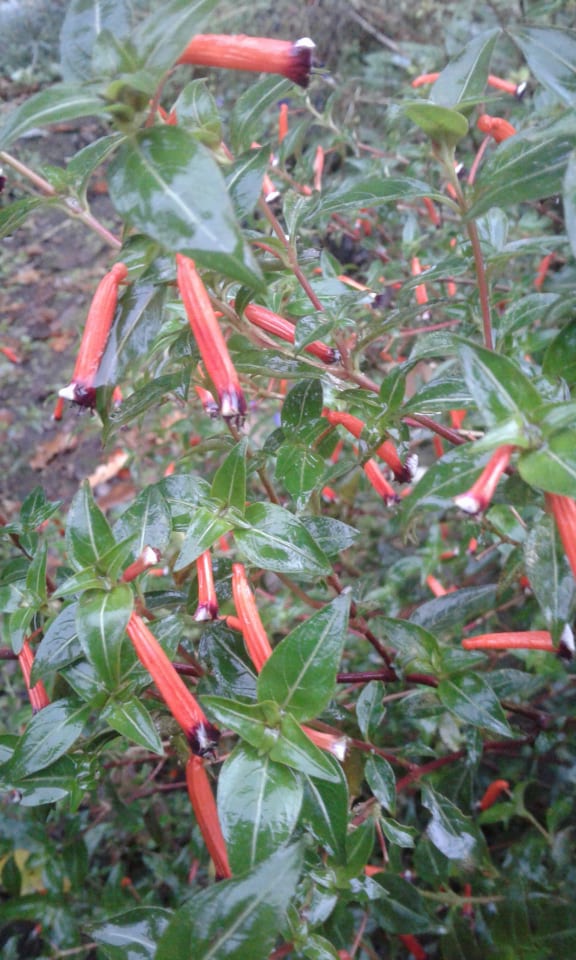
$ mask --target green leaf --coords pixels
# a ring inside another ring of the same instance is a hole
[[[34,596],[41,600],[45,600],[47,596],[46,574],[47,560],[47,548],[45,542],[39,546],[34,556],[28,570],[26,580],[26,587]]]
[[[536,201],[561,192],[563,179],[571,151],[576,147],[576,123],[572,115],[566,115],[544,127],[532,127],[499,144],[480,169],[473,194],[473,200],[467,216],[473,220],[494,206],[504,208],[527,201]]]
[[[382,757],[376,754],[372,754],[368,759],[366,763],[364,772],[365,778],[373,793],[381,806],[390,814],[394,814],[396,803],[396,780],[393,769],[390,763]]]
[[[319,380],[312,380],[298,383],[289,391],[283,403],[281,415],[281,426],[286,434],[294,437],[307,436],[311,423],[315,420],[320,420],[322,414],[323,398],[322,386]]]
[[[550,437],[546,443],[536,450],[523,453],[518,462],[518,470],[521,477],[528,483],[547,492],[576,498],[576,434],[574,430],[565,430]]]
[[[412,411],[417,413],[430,415],[457,409],[467,409],[473,406],[472,397],[461,379],[448,377],[435,379],[421,387],[401,408],[404,415]]]
[[[498,736],[509,737],[513,735],[498,699],[492,689],[480,675],[473,673],[467,673],[461,675],[441,680],[437,688],[437,694],[443,705],[461,719],[474,726],[487,729]]]
[[[258,265],[244,242],[227,193],[224,178],[211,153],[188,132],[176,126],[165,125],[141,131],[122,146],[109,167],[108,178],[111,199],[119,213],[132,225],[161,244],[167,251],[187,254],[204,267],[218,271],[233,279],[258,287],[262,284]]]
[[[266,960],[277,941],[278,931],[282,929],[290,901],[295,893],[302,865],[303,854],[301,844],[281,848],[247,874],[238,879],[227,880],[200,892],[174,915],[158,946],[154,960],[172,960],[176,958],[202,960]]]
[[[148,545],[163,554],[168,544],[172,530],[170,511],[166,502],[158,486],[152,485],[144,489],[129,508],[121,515],[114,525],[114,534],[118,540],[123,540],[133,537],[131,544],[131,551],[132,559],[136,559]]]
[[[431,103],[419,102],[412,102],[404,105],[404,113],[430,137],[433,142],[453,146],[466,136],[468,132],[468,122],[465,116],[458,111]]]
[[[404,672],[433,673],[439,668],[441,660],[440,648],[435,637],[421,627],[399,619],[383,618],[378,620],[384,635],[383,639],[395,649],[396,653],[394,664],[395,668],[401,668]]]
[[[67,519],[66,532],[66,545],[70,562],[78,570],[98,564],[101,557],[115,546],[115,541],[107,521],[96,505],[89,484],[85,481],[71,503]]]
[[[463,815],[461,811],[448,799],[435,791],[428,785],[424,785],[422,791],[422,802],[424,806],[431,814],[431,819],[426,828],[426,834],[434,846],[448,859],[469,862],[477,862],[485,847],[483,837],[471,819]]]
[[[521,51],[534,77],[568,106],[573,106],[576,102],[576,33],[565,26],[555,27],[521,26],[508,29],[508,35]]]
[[[270,151],[268,147],[261,147],[260,149],[250,150],[242,154],[231,166],[226,174],[226,184],[238,220],[253,215],[256,206],[261,195],[263,182],[270,160]]]
[[[258,696],[260,700],[273,700],[284,710],[288,710],[294,718],[304,721],[317,715],[325,708],[332,696],[336,685],[336,678],[347,630],[351,596],[343,594],[307,619],[281,641],[263,667],[258,680]]]
[[[337,519],[329,517],[317,516],[302,516],[301,521],[317,545],[327,556],[331,557],[348,548],[356,542],[359,536],[359,531]]]
[[[152,11],[138,26],[134,32],[134,46],[141,54],[148,70],[152,68],[162,72],[174,66],[178,57],[196,34],[201,32],[218,0],[168,0],[159,8]]]
[[[182,570],[196,560],[204,551],[208,549],[222,536],[232,529],[232,523],[225,517],[218,514],[217,509],[211,509],[206,506],[201,506],[194,511],[192,521],[188,526],[184,540],[174,566],[175,571]]]
[[[155,906],[142,906],[114,916],[108,920],[87,926],[90,938],[96,942],[106,960],[154,960],[157,945],[172,916],[171,911]]]
[[[556,526],[551,517],[544,515],[530,528],[524,546],[524,559],[530,586],[537,600],[546,624],[551,629],[560,628],[570,619],[575,589],[574,578],[564,556]]]
[[[372,855],[374,847],[375,837],[375,824],[374,819],[370,818],[365,820],[353,828],[347,835],[347,862],[345,872],[346,876],[352,878],[363,872],[365,867]]]
[[[493,29],[475,36],[456,57],[452,59],[442,71],[430,91],[430,101],[443,107],[452,108],[469,101],[473,104],[483,97],[493,49],[501,30]]]
[[[48,766],[64,755],[81,734],[91,711],[91,706],[71,699],[61,699],[50,704],[33,716],[24,733],[19,740],[9,763],[8,774],[12,779],[20,779]]]
[[[419,835],[418,831],[413,827],[403,825],[392,819],[381,817],[379,821],[383,832],[389,842],[403,848],[411,848],[415,846],[415,841]]]
[[[164,752],[161,739],[149,713],[143,705],[137,700],[133,699],[126,702],[113,702],[107,705],[101,715],[103,721],[107,723],[110,727],[131,741],[161,756]]]
[[[251,529],[235,529],[235,538],[239,553],[246,560],[271,571],[295,575],[306,578],[311,578],[328,574],[332,568],[327,557],[314,541],[303,524],[285,509],[274,504],[264,503],[256,503],[246,509],[245,518]]]
[[[66,179],[75,192],[82,195],[86,189],[87,183],[98,167],[102,164],[121,142],[123,138],[120,133],[114,133],[99,138],[80,150],[69,161],[66,168]]]
[[[91,79],[93,75],[92,67],[92,53],[97,38],[103,30],[110,30],[118,40],[127,37],[131,29],[131,8],[125,0],[72,0],[67,8],[60,36],[60,65],[63,78],[66,82],[77,83]]]
[[[244,513],[246,501],[246,468],[247,440],[243,439],[232,448],[215,474],[210,494],[213,499],[227,506],[236,508],[240,514]]]
[[[36,605],[30,601],[31,604],[15,611],[10,615],[8,623],[8,632],[10,637],[12,648],[14,653],[20,653],[26,636],[37,611]]]
[[[227,727],[237,734],[249,744],[258,749],[263,756],[276,741],[279,735],[279,712],[276,704],[256,703],[245,703],[226,698],[214,696],[202,696],[202,705],[212,714],[222,726]]]
[[[567,323],[549,345],[544,355],[542,372],[548,377],[561,378],[571,386],[576,385],[576,320]],[[564,208],[567,224],[571,216],[568,212],[565,196]],[[575,180],[574,209],[574,214],[576,218],[576,182]],[[576,234],[572,243],[576,250]],[[574,223],[576,231],[576,219]]]
[[[207,666],[210,679],[209,692],[225,698],[254,700],[256,695],[256,675],[246,652],[242,636],[221,623],[211,623],[203,631],[199,647],[201,662]]]
[[[368,741],[373,741],[380,730],[385,717],[385,709],[382,702],[385,692],[385,687],[381,681],[371,681],[363,687],[356,703],[356,713],[357,721],[364,739]]]
[[[404,524],[407,525],[415,520],[419,512],[433,510],[440,512],[454,506],[453,497],[467,490],[477,478],[482,468],[489,459],[488,453],[480,457],[469,444],[451,450],[440,459],[434,462],[415,486],[412,492],[402,502],[402,516]]]
[[[530,416],[542,402],[539,391],[512,360],[478,345],[469,343],[460,343],[460,354],[464,377],[470,393],[476,402],[488,425],[493,426],[509,418],[514,414],[521,418]]]
[[[64,607],[50,625],[46,631],[36,650],[31,678],[33,683],[41,679],[45,679],[53,673],[82,656],[82,648],[78,636],[76,625],[76,618],[77,604],[73,602],[70,606]]]
[[[323,215],[352,210],[356,211],[361,207],[367,206],[373,207],[402,200],[410,200],[434,195],[434,190],[428,185],[422,181],[409,178],[388,178],[384,176],[364,179],[346,186],[338,191],[330,192],[320,200],[318,210]]]
[[[201,142],[212,148],[219,146],[222,140],[222,124],[216,102],[209,89],[205,79],[198,79],[190,82],[184,87],[174,105],[173,109],[176,114],[178,124],[196,135]]]
[[[375,913],[383,929],[389,933],[398,934],[415,934],[422,933],[436,926],[426,911],[424,901],[416,887],[400,876],[379,874],[375,878],[376,883],[384,891],[384,896],[375,902]]]
[[[25,197],[14,202],[0,209],[0,238],[6,237],[16,232],[23,223],[27,220],[29,215],[41,206],[47,207],[52,202],[42,197]]]
[[[276,460],[275,475],[278,481],[283,484],[295,503],[297,511],[301,511],[306,507],[311,495],[320,484],[325,473],[325,460],[305,443],[286,442],[279,447],[276,454]]]
[[[294,95],[294,86],[289,80],[275,76],[267,76],[250,86],[235,102],[230,117],[230,127],[231,147],[235,154],[249,149],[252,142],[261,136],[263,125],[263,113],[269,106],[277,104],[281,100]]]
[[[324,846],[337,863],[344,863],[346,859],[346,840],[348,824],[348,814],[349,800],[347,780],[341,767],[333,757],[326,755],[324,759],[330,763],[334,772],[334,781],[316,779],[305,775],[303,778],[305,786],[301,817],[317,841]]]
[[[98,378],[102,383],[115,384],[124,377],[131,365],[137,366],[137,361],[148,356],[161,325],[166,297],[166,288],[143,278],[129,287],[121,296],[114,322],[107,341],[105,350],[99,367]]]
[[[303,788],[301,779],[288,767],[274,762],[267,756],[259,756],[252,746],[238,745],[223,766],[218,781],[218,810],[233,874],[242,873],[265,859],[291,837],[297,822],[302,802]]]
[[[328,781],[333,783],[339,780],[335,773],[330,756],[326,754],[311,741],[298,724],[290,715],[286,714],[280,720],[280,734],[269,751],[270,758],[293,768],[310,777]]]
[[[83,117],[106,115],[103,100],[89,89],[82,89],[75,83],[69,84],[55,84],[25,100],[21,105],[11,112],[6,123],[0,130],[0,150],[5,150],[11,143],[33,128],[45,126],[55,122],[62,122]]]
[[[573,256],[576,252],[576,151],[573,151],[569,156],[563,183],[563,202],[566,230],[572,250]]]
[[[487,584],[480,587],[464,587],[444,596],[435,598],[420,605],[410,616],[410,622],[418,625],[431,632],[441,634],[474,619],[491,610],[495,606],[497,590],[495,586]]]
[[[56,802],[71,794],[75,793],[78,784],[79,772],[76,765],[71,758],[64,756],[49,766],[22,779],[15,779],[12,783],[9,778],[3,779],[4,770],[0,776],[2,783],[2,789],[16,789],[20,805],[24,807],[33,807]],[[9,765],[7,773],[11,773]]]
[[[108,591],[91,591],[82,595],[78,605],[76,617],[77,629],[81,644],[87,658],[94,667],[99,678],[110,691],[115,690],[128,665],[135,661],[126,634],[126,626],[133,610],[134,598],[131,588],[126,584],[121,584]]]

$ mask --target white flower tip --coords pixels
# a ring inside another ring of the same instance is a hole
[[[565,624],[561,633],[559,644],[559,652],[561,657],[568,660],[572,660],[576,652],[575,640],[573,631],[569,624]]]
[[[459,495],[453,498],[455,503],[462,511],[471,515],[476,515],[482,512],[486,505],[480,501],[477,497],[466,493],[466,494]]]
[[[66,400],[75,401],[75,393],[76,385],[73,381],[70,384],[63,388],[58,391],[58,396]]]
[[[300,49],[307,49],[311,50],[316,48],[316,45],[312,39],[308,37],[304,37],[299,39],[295,42],[294,46]]]
[[[329,749],[329,751],[338,761],[342,762],[345,760],[347,752],[347,740],[344,736],[334,740]]]

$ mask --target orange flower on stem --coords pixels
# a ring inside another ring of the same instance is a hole
[[[453,497],[454,501],[459,508],[468,514],[475,515],[480,513],[487,509],[491,501],[500,478],[507,468],[515,448],[513,445],[503,445],[497,449],[488,462],[480,476],[470,489],[466,493]]]
[[[205,411],[211,418],[215,418],[219,416],[219,408],[210,391],[200,385],[196,385],[194,389],[202,404]]]
[[[399,934],[398,938],[409,951],[415,960],[427,960],[427,953],[414,935],[408,934]]]
[[[462,648],[469,650],[538,650],[552,653],[557,652],[553,644],[551,634],[547,631],[536,631],[490,633],[467,638],[462,640]]]
[[[566,496],[549,493],[545,493],[545,500],[547,507],[551,510],[568,560],[575,578],[576,578],[576,501]]]
[[[142,573],[146,571],[153,566],[159,561],[161,554],[158,550],[149,546],[145,546],[142,552],[137,559],[124,570],[121,578],[122,582],[130,582]]]
[[[233,597],[245,644],[256,671],[259,673],[272,652],[271,646],[257,608],[254,596],[249,584],[243,563],[234,563],[232,567],[232,583]]]
[[[282,101],[279,109],[278,132],[278,137],[279,143],[282,143],[288,133],[288,102]]]
[[[277,336],[286,342],[295,343],[295,327],[293,323],[270,310],[257,304],[248,304],[243,311],[247,320],[255,326]],[[315,356],[326,364],[332,364],[339,361],[340,357],[339,352],[320,341],[314,341],[303,348],[305,352]]]
[[[177,283],[190,325],[206,370],[217,391],[221,415],[226,419],[242,421],[246,412],[246,403],[237,374],[229,354],[226,343],[215,316],[208,294],[197,270],[194,261],[184,255],[176,254],[177,272]]]
[[[321,145],[318,145],[316,151],[313,163],[314,185],[314,189],[320,192],[322,188],[322,178],[324,166],[325,156],[324,150]]]
[[[303,88],[308,86],[312,61],[312,55],[315,45],[309,37],[301,38],[295,42],[242,35],[200,35],[194,37],[179,58],[177,63],[221,68],[252,72],[278,74],[286,77]]]
[[[413,479],[418,460],[413,456],[408,458],[403,465],[392,441],[387,440],[378,446],[375,452],[393,471],[395,480],[401,483],[409,482]],[[322,416],[333,426],[341,425],[358,440],[366,424],[360,419],[346,412],[332,411],[324,407]]]
[[[139,659],[151,676],[163,699],[174,717],[183,730],[193,753],[199,756],[211,755],[219,739],[219,732],[208,720],[194,697],[186,686],[161,646],[139,615],[132,613],[127,625],[126,630]]]
[[[503,792],[509,791],[510,785],[508,781],[500,779],[490,783],[478,804],[478,809],[483,812],[493,806]]]
[[[214,620],[218,618],[218,604],[214,584],[211,555],[210,550],[206,550],[196,561],[198,585],[198,606],[194,615],[194,620],[199,621]]]
[[[381,471],[379,466],[375,460],[369,459],[363,466],[364,472],[373,488],[383,499],[387,506],[391,506],[397,503],[399,499],[396,493]]]
[[[70,400],[81,406],[95,407],[95,380],[107,342],[117,306],[119,285],[127,278],[128,270],[125,264],[120,262],[115,264],[99,283],[91,303],[74,369],[71,383],[59,391],[59,397]]]
[[[504,119],[499,117],[494,117],[487,114],[482,114],[477,121],[477,126],[480,131],[492,137],[497,144],[516,134],[516,130],[513,125]]]
[[[516,96],[520,100],[525,93],[527,86],[526,81],[518,84],[512,81],[508,81],[495,75],[488,75],[488,85],[503,92]],[[420,75],[411,82],[411,86],[414,88],[434,83],[440,76],[440,72],[435,72]]]
[[[31,646],[26,638],[19,653],[18,658],[28,693],[31,706],[34,714],[50,704],[50,700],[42,681],[38,681],[34,686],[30,686],[30,680],[34,657]]]
[[[210,855],[214,863],[217,875],[219,879],[232,877],[224,839],[218,817],[217,809],[213,794],[204,765],[200,757],[191,755],[186,766],[186,778],[188,793],[196,818],[199,827]]]

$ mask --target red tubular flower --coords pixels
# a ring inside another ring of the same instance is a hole
[[[483,812],[493,806],[502,793],[509,790],[510,786],[509,781],[499,779],[490,783],[478,804],[478,809]]]
[[[311,67],[312,55],[315,45],[309,37],[301,38],[295,42],[242,35],[195,35],[176,63],[282,75],[303,87],[308,86]]]
[[[551,510],[568,560],[575,578],[576,578],[576,501],[566,496],[549,493],[545,493],[545,500],[547,507]]]
[[[425,950],[415,936],[410,934],[399,934],[398,938],[409,951],[414,958],[414,960],[427,960],[427,955]]]
[[[480,131],[492,137],[496,143],[500,143],[510,137],[516,134],[516,130],[512,124],[502,118],[491,116],[487,114],[482,114],[477,121],[477,126]]]
[[[317,147],[313,164],[314,184],[314,189],[320,192],[322,188],[322,178],[324,166],[325,156],[324,150],[320,144]]]
[[[428,296],[426,286],[423,282],[415,287],[415,297],[418,305],[423,306],[428,303]],[[418,276],[422,273],[422,268],[418,257],[413,257],[411,263],[411,273],[414,278]]]
[[[159,551],[147,545],[137,559],[125,569],[122,575],[121,580],[126,583],[131,581],[154,565],[159,561],[161,555]]]
[[[150,674],[167,706],[183,730],[194,754],[202,756],[211,754],[219,739],[219,732],[207,719],[201,708],[180,677],[166,654],[140,616],[132,612],[126,630],[140,661]]]
[[[258,612],[254,596],[250,587],[243,564],[235,562],[232,566],[232,586],[234,602],[240,623],[245,644],[256,671],[259,673],[272,652],[271,646]]]
[[[215,866],[218,879],[230,878],[232,875],[229,864],[224,838],[222,834],[215,801],[205,768],[200,757],[191,755],[186,766],[186,777],[188,793],[198,825]]]
[[[277,336],[286,342],[295,343],[295,326],[288,320],[262,306],[255,304],[250,304],[244,308],[244,314],[247,320],[255,326]],[[325,363],[330,364],[337,362],[340,358],[338,351],[319,341],[315,341],[304,347],[304,351],[314,355]]]
[[[440,75],[439,71],[420,75],[411,82],[411,86],[414,88],[434,83]]]
[[[330,753],[337,759],[343,763],[347,752],[347,738],[344,736],[316,730],[302,723],[301,729],[316,746]]]
[[[469,650],[516,650],[520,649],[531,650],[539,650],[552,653],[557,652],[553,644],[551,634],[547,631],[538,631],[489,633],[462,640],[462,648]]]
[[[207,550],[196,560],[198,584],[198,606],[194,615],[194,620],[199,621],[214,620],[218,618],[218,604],[214,584],[211,555],[210,550]]]
[[[246,403],[236,371],[229,355],[226,343],[215,316],[209,297],[193,260],[181,254],[176,254],[177,272],[177,283],[196,342],[206,370],[217,390],[221,414],[224,418],[241,421],[246,413]]]
[[[407,458],[406,464],[402,464],[394,445],[391,440],[386,440],[376,448],[376,453],[393,471],[395,480],[400,483],[409,482],[413,479],[417,463],[414,457]],[[346,412],[332,411],[324,407],[322,416],[333,426],[341,425],[356,438],[359,439],[365,427],[365,423],[353,415]]]
[[[553,252],[546,255],[540,260],[534,281],[534,286],[536,290],[541,290],[550,269],[550,267],[555,257],[555,253]]]
[[[120,262],[115,264],[99,283],[91,303],[74,369],[71,383],[59,391],[59,397],[73,401],[80,406],[95,407],[95,378],[102,359],[116,310],[119,285],[127,278],[128,270],[125,264]]]
[[[42,681],[38,681],[34,686],[30,686],[30,680],[32,668],[34,660],[34,656],[28,640],[25,639],[18,658],[27,689],[30,702],[34,714],[50,704],[50,700]]]
[[[513,445],[503,445],[497,449],[490,459],[479,477],[469,491],[453,498],[457,506],[466,513],[473,515],[483,512],[489,505],[501,476],[507,468],[515,448]]]
[[[278,126],[278,137],[279,143],[282,143],[288,133],[289,128],[288,125],[288,104],[284,101],[280,103]]]
[[[394,490],[381,472],[379,466],[375,460],[370,459],[363,465],[363,469],[369,481],[374,489],[383,499],[388,507],[397,503],[399,498]]]
[[[201,401],[205,412],[212,418],[218,417],[219,413],[219,408],[210,391],[197,384],[194,388],[197,395]]]
[[[425,206],[430,220],[435,227],[439,227],[441,224],[441,219],[440,214],[436,206],[432,200],[428,197],[424,197],[423,202]]]

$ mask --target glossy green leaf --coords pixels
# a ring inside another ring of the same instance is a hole
[[[203,631],[199,647],[199,653],[202,663],[207,665],[210,685],[207,691],[222,698],[256,700],[256,674],[247,654],[241,634],[229,629],[222,622],[208,625]],[[199,692],[204,693],[204,683],[209,682],[205,678]]]
[[[390,818],[381,817],[379,821],[385,836],[390,843],[403,848],[410,848],[414,847],[418,834],[415,828],[401,824]]]
[[[201,142],[212,148],[218,147],[222,139],[222,124],[219,114],[217,104],[208,87],[207,81],[203,79],[198,79],[192,81],[185,86],[179,95],[173,108],[177,118],[178,124],[196,135]]]
[[[331,566],[325,554],[316,544],[303,524],[285,509],[274,504],[256,503],[247,508],[245,518],[251,529],[236,529],[235,534],[236,545],[243,559],[269,570],[308,578],[324,575],[330,572]]]
[[[471,206],[467,216],[473,220],[493,207],[505,208],[526,201],[537,201],[561,192],[563,179],[570,154],[576,146],[576,122],[571,115],[562,117],[545,127],[540,126],[529,128],[497,146],[480,169],[476,182]]]
[[[543,361],[543,371],[546,376],[561,378],[571,386],[576,384],[576,321],[572,321],[564,326],[547,348]],[[568,222],[569,217],[565,202],[565,214]]]
[[[473,400],[462,379],[445,377],[432,380],[423,386],[403,405],[402,410],[404,414],[414,412],[429,415],[457,409],[465,409],[473,407]]]
[[[157,906],[141,906],[121,914],[116,915],[105,921],[87,926],[90,938],[96,942],[106,960],[154,960],[157,945],[172,916],[172,912]]]
[[[330,757],[312,742],[299,725],[289,714],[285,714],[280,720],[280,734],[269,751],[270,758],[293,768],[307,776],[335,783],[340,779],[335,773]]]
[[[509,737],[513,735],[498,699],[489,685],[480,675],[473,673],[467,673],[461,675],[441,680],[437,688],[437,694],[443,705],[462,720],[477,727],[484,728],[498,736]]]
[[[112,691],[116,688],[126,667],[133,659],[131,646],[126,635],[126,627],[133,609],[134,597],[131,588],[126,584],[119,584],[109,592],[99,591],[91,591],[82,595],[77,608],[76,621],[78,635],[86,657],[96,670],[98,676],[108,689]]]
[[[394,814],[396,803],[396,780],[392,766],[387,760],[377,754],[372,754],[367,760],[364,771],[365,778],[379,804],[390,814]]]
[[[214,716],[221,726],[226,727],[236,733],[249,744],[257,749],[263,756],[279,736],[279,712],[276,704],[246,703],[226,698],[208,695],[201,698],[202,705]]]
[[[49,626],[36,649],[31,678],[33,682],[46,678],[58,670],[82,656],[82,649],[78,636],[76,625],[76,618],[77,604],[73,603],[61,610],[61,611]]]
[[[208,549],[222,536],[232,530],[232,524],[227,518],[218,515],[217,509],[212,510],[202,505],[193,511],[191,524],[189,523],[184,540],[174,566],[174,570],[178,571],[188,566],[198,558],[204,551]]]
[[[496,602],[497,591],[496,586],[487,584],[480,587],[465,587],[421,604],[410,617],[410,622],[418,625],[431,632],[441,634],[476,618],[492,610]]]
[[[137,700],[133,699],[125,702],[112,702],[106,706],[101,715],[103,721],[107,723],[110,727],[131,741],[158,755],[162,756],[164,752],[161,739],[148,710]]]
[[[552,629],[563,626],[570,618],[574,596],[575,587],[574,578],[565,559],[556,526],[551,517],[544,515],[530,529],[524,545],[524,558],[530,586],[537,600],[547,626]]]
[[[334,780],[315,779],[308,776],[303,777],[305,787],[302,808],[302,819],[315,838],[329,853],[336,863],[344,863],[346,858],[346,840],[348,825],[348,809],[349,805],[348,784],[344,773],[338,762],[328,754],[323,758],[330,763],[334,772]]]
[[[209,496],[210,487],[207,481],[198,476],[191,473],[175,474],[163,480],[157,485],[169,508],[174,528],[181,531],[187,529],[191,512],[205,499]]]
[[[32,594],[41,600],[46,599],[47,593],[46,575],[47,561],[47,547],[44,542],[39,547],[35,554],[29,567],[26,579],[26,587]]]
[[[63,756],[52,764],[21,779],[10,780],[10,776],[4,777],[4,770],[0,774],[0,780],[2,784],[2,789],[17,791],[19,804],[24,807],[33,807],[56,802],[74,792],[79,778],[79,772],[76,765],[70,757]],[[9,765],[7,773],[11,775]]]
[[[279,447],[276,457],[275,475],[278,481],[283,484],[295,503],[297,512],[301,511],[306,507],[311,495],[319,486],[325,473],[325,462],[323,458],[306,444],[302,443],[287,442]]]
[[[435,673],[440,666],[441,658],[440,648],[435,637],[420,626],[399,619],[383,618],[377,622],[383,632],[383,639],[396,650],[395,667],[400,668],[405,672],[430,672]]]
[[[158,946],[155,960],[172,960],[176,958],[202,960],[266,960],[275,944],[291,899],[295,892],[301,870],[303,854],[301,845],[296,844],[279,849],[266,860],[238,879],[227,880],[200,892],[174,914]]]
[[[119,517],[114,526],[114,534],[120,541],[132,537],[131,546],[132,559],[136,559],[142,552],[146,546],[154,548],[162,554],[166,549],[171,533],[171,520],[170,511],[165,499],[157,486],[151,485],[143,490],[128,509]]]
[[[356,716],[363,738],[368,741],[373,741],[378,735],[385,716],[385,709],[382,702],[385,692],[385,687],[381,681],[372,681],[363,686],[356,703]]]
[[[576,499],[576,434],[574,430],[565,430],[550,437],[548,441],[536,450],[524,453],[518,461],[518,470],[522,478],[528,483],[547,492],[564,495]]]
[[[8,627],[13,652],[18,654],[22,649],[26,635],[29,631],[31,625],[37,611],[37,605],[31,600],[29,604],[15,611],[9,616]]]
[[[422,181],[409,178],[388,178],[383,176],[364,179],[351,185],[347,185],[338,191],[327,193],[320,201],[319,212],[323,215],[350,210],[355,211],[364,206],[375,207],[383,204],[396,202],[401,200],[416,199],[434,194],[433,189]]]
[[[85,190],[89,180],[98,168],[120,144],[123,138],[120,133],[112,133],[96,140],[79,150],[69,161],[66,168],[66,180],[75,192],[82,195]]]
[[[231,166],[226,175],[226,185],[238,219],[242,219],[253,214],[262,192],[263,179],[266,173],[270,159],[270,152],[268,146],[248,151],[242,154]]]
[[[93,75],[91,67],[93,48],[97,38],[103,30],[110,30],[118,40],[129,35],[131,27],[131,6],[124,0],[72,0],[67,8],[60,36],[61,69],[63,78],[66,82],[79,83],[91,79]]]
[[[227,506],[234,507],[243,515],[246,502],[246,468],[247,440],[241,440],[230,451],[214,476],[211,489],[211,497]]]
[[[84,117],[105,115],[103,100],[89,89],[84,89],[76,83],[56,84],[46,88],[28,99],[10,113],[7,121],[0,130],[0,149],[4,150],[14,141],[33,128],[45,126],[54,122],[62,122]]]
[[[494,46],[500,30],[489,30],[474,37],[456,57],[452,59],[442,71],[430,91],[430,100],[437,105],[449,108],[453,108],[468,101],[474,103],[483,96],[489,71],[490,62]]]
[[[576,32],[566,27],[546,27],[524,25],[513,27],[507,31],[511,39],[519,47],[535,79],[551,91],[568,106],[573,106],[576,101]]]
[[[64,755],[81,734],[91,712],[91,706],[68,698],[54,701],[33,716],[17,744],[9,764],[9,776],[15,779],[22,778],[48,766]]]
[[[118,212],[132,225],[155,240],[170,252],[180,252],[194,258],[202,266],[220,271],[230,278],[259,287],[261,280],[258,266],[244,242],[227,193],[224,178],[210,152],[187,131],[176,126],[166,125],[141,131],[122,146],[109,167],[108,179],[111,198]]]
[[[433,142],[453,146],[466,136],[468,132],[468,121],[463,114],[453,109],[431,103],[419,102],[412,102],[405,105],[404,110],[407,116],[415,123],[430,137]]]
[[[235,102],[230,117],[230,133],[232,150],[236,153],[247,150],[251,147],[251,143],[262,135],[262,120],[264,112],[269,106],[275,105],[281,100],[294,94],[294,86],[289,80],[276,76],[267,76],[250,86]]]
[[[183,369],[175,373],[163,375],[147,382],[124,400],[118,409],[111,412],[109,419],[112,426],[119,427],[133,422],[136,418],[152,408],[157,409],[166,401],[167,395],[173,394],[181,400],[185,400],[187,396],[189,383],[189,372]]]
[[[302,802],[303,788],[301,779],[287,766],[273,762],[268,756],[259,756],[253,747],[239,744],[225,763],[218,778],[218,810],[233,874],[243,872],[264,860],[291,837],[297,822]]]
[[[89,484],[85,482],[73,500],[67,517],[66,534],[66,543],[69,559],[75,568],[79,570],[93,565],[97,565],[102,555],[114,547],[115,541],[106,519],[95,503]]]
[[[299,720],[303,721],[318,715],[325,708],[333,694],[347,629],[351,596],[343,594],[298,626],[280,642],[264,665],[258,679],[258,696],[260,700],[273,700]]]
[[[319,380],[299,382],[289,391],[282,406],[281,419],[282,428],[287,435],[298,437],[303,434],[307,435],[312,421],[320,419],[322,414],[323,398],[322,386]]]
[[[426,834],[434,846],[445,856],[451,860],[477,862],[484,851],[485,845],[482,835],[471,819],[463,815],[461,811],[448,799],[435,791],[428,785],[424,785],[422,792],[422,803],[432,816],[426,828]]]
[[[460,347],[460,355],[465,380],[470,392],[487,423],[491,426],[509,418],[514,413],[520,417],[529,416],[542,403],[539,391],[512,360],[476,344],[462,343]]]
[[[357,825],[348,833],[347,840],[347,854],[346,875],[350,877],[355,877],[362,872],[372,855],[376,837],[374,820],[369,818]]]
[[[337,519],[324,516],[302,516],[301,521],[319,548],[329,557],[333,556],[353,545],[359,537],[359,531]]]
[[[573,151],[569,156],[563,183],[563,202],[566,230],[574,256],[576,249],[576,151]]]
[[[219,0],[168,0],[161,8],[155,9],[140,23],[134,33],[134,43],[137,50],[142,52],[147,67],[156,69],[162,72],[172,67],[194,35],[201,32],[218,1]]]
[[[50,201],[40,197],[26,197],[15,201],[8,205],[0,209],[0,239],[15,233],[22,224],[26,222],[30,214],[40,207],[49,205]]]
[[[161,324],[166,297],[166,288],[143,279],[135,284],[131,284],[121,297],[116,315],[98,371],[98,378],[101,383],[115,384],[122,379],[131,365],[137,366],[140,359],[148,356]]]
[[[375,879],[377,884],[384,891],[384,896],[375,902],[375,912],[383,929],[390,933],[399,934],[417,934],[425,932],[435,925],[426,910],[424,900],[417,889],[401,876],[394,875],[378,874]]]
[[[451,450],[440,459],[433,463],[414,487],[413,491],[402,502],[402,517],[405,525],[414,522],[423,511],[435,511],[439,513],[454,506],[453,497],[467,490],[477,478],[482,468],[489,459],[488,453],[480,456],[472,450],[469,444]]]

